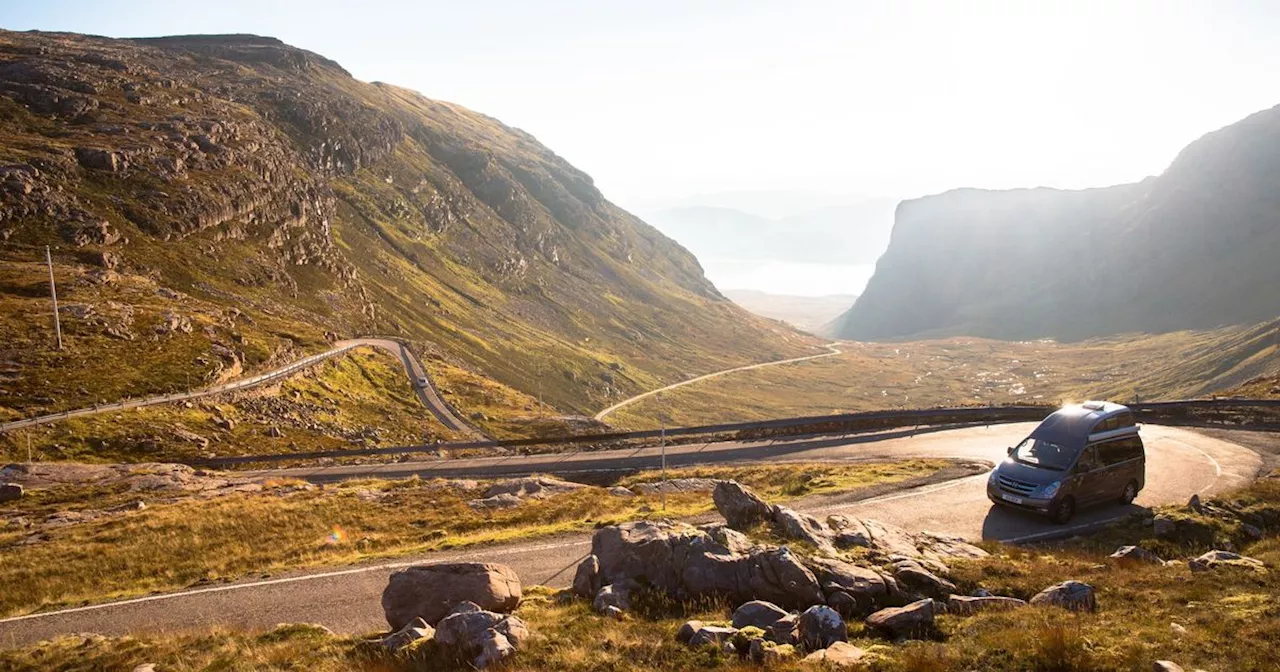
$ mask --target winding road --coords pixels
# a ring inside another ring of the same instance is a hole
[[[337,342],[327,351],[303,358],[268,372],[216,386],[180,393],[167,394],[100,405],[29,418],[0,424],[0,433],[28,427],[52,423],[72,418],[190,400],[249,389],[288,377],[314,364],[343,354],[362,346],[382,349],[399,358],[419,399],[434,416],[448,428],[473,438],[484,439],[489,437],[459,418],[440,396],[422,364],[410,350],[398,341],[382,338],[356,338]],[[424,379],[427,385],[419,384]]]
[[[824,358],[843,354],[833,343],[824,346],[831,352],[741,366],[709,373],[663,387],[645,392],[617,403],[601,411],[594,416],[595,420],[602,421],[608,416],[619,409],[642,400],[650,396],[657,395],[684,386],[731,373],[757,369]]]
[[[66,633],[93,632],[116,635],[138,632],[176,631],[211,627],[268,628],[282,622],[316,622],[343,633],[371,632],[385,627],[379,599],[390,572],[406,565],[460,560],[501,562],[515,569],[525,584],[568,585],[576,562],[590,550],[590,535],[578,534],[515,544],[425,554],[395,562],[291,573],[270,579],[229,584],[0,620],[0,646],[18,646]],[[889,522],[913,530],[932,530],[977,539],[1023,542],[1082,531],[1087,527],[1126,516],[1139,507],[1186,501],[1192,494],[1211,495],[1247,484],[1255,478],[1263,463],[1260,455],[1235,443],[1184,429],[1148,425],[1141,430],[1148,449],[1147,487],[1132,506],[1111,505],[1082,511],[1071,527],[1057,527],[1033,515],[991,507],[985,496],[985,473],[854,502],[839,496],[810,497],[795,503],[796,508],[821,516],[837,512]],[[669,465],[736,462],[748,460],[832,462],[920,457],[949,457],[992,463],[1005,457],[1005,447],[1022,439],[1035,425],[1026,423],[936,431],[888,432],[868,436],[814,437],[767,441],[685,445],[667,448]],[[486,475],[657,467],[661,456],[658,448],[584,453],[309,469],[290,469],[259,473],[300,477],[320,481],[366,476],[402,477],[414,473],[426,475]]]

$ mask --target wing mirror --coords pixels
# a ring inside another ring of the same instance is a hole
[[[1011,456],[1014,452],[1015,448],[1011,446],[1007,448],[1007,455]]]

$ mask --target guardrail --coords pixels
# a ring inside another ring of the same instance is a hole
[[[128,400],[50,414],[0,424],[0,433],[53,422],[75,417],[92,415],[114,410],[123,410],[206,397],[218,394],[251,388],[276,379],[290,376],[300,370],[319,362],[346,352],[359,346],[359,344],[350,344],[301,359],[277,370],[217,386],[189,392],[173,393],[134,400]]]
[[[652,430],[600,433],[492,441],[478,441],[266,455],[231,456],[191,462],[195,466],[220,467],[244,464],[318,459],[420,453],[485,448],[510,448],[553,445],[572,445],[650,439],[661,437],[676,438],[705,435],[728,434],[734,439],[747,439],[798,434],[832,434],[900,427],[974,423],[995,424],[1041,420],[1057,407],[1034,405],[1018,406],[968,407],[876,411],[822,416],[806,416],[763,421],[730,423]],[[1138,403],[1130,406],[1141,421],[1179,420],[1178,416],[1199,409],[1228,409],[1249,408],[1280,409],[1280,400],[1221,399]],[[1280,430],[1280,415],[1273,422],[1253,423],[1250,428]],[[1202,424],[1221,426],[1222,422]]]

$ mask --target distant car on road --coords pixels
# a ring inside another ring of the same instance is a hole
[[[415,384],[417,388],[424,389],[429,386],[429,380],[425,377],[419,377],[415,380]]]
[[[1050,415],[1021,443],[1008,449],[1008,457],[989,473],[987,496],[995,504],[1045,513],[1058,525],[1069,522],[1079,507],[1100,502],[1113,501],[1130,504],[1145,485],[1145,449],[1131,410],[1123,405],[1107,402],[1090,401],[1079,405],[1066,406]]]

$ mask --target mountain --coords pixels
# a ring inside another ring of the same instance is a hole
[[[391,85],[357,81],[335,62],[270,38],[247,35],[206,35],[114,40],[73,34],[0,32],[0,377],[0,418],[195,386],[323,348],[326,340],[353,335],[396,335],[507,384],[531,391],[538,384],[550,402],[567,410],[592,411],[623,395],[696,372],[811,351],[806,337],[746,312],[718,294],[691,253],[604,197],[587,176],[525,132],[476,112]],[[52,245],[66,348],[54,350],[44,245]]]
[[[727,289],[722,291],[726,297],[755,314],[785,322],[797,328],[807,332],[821,335],[825,326],[846,310],[857,297],[853,295],[804,296],[793,296],[773,294],[755,290]]]
[[[841,265],[872,264],[887,246],[895,201],[888,199],[875,199],[854,204],[823,207],[781,218],[769,218],[730,208],[697,206],[660,210],[646,215],[646,220],[694,252],[699,258],[750,261],[764,260]]]
[[[1184,149],[1164,173],[1135,184],[1079,191],[1044,189],[997,191],[963,189],[905,202],[898,207],[890,243],[864,293],[833,327],[839,337],[872,340],[948,335],[969,335],[1011,339],[1048,337],[1070,339],[1126,332],[1157,332],[1259,322],[1280,315],[1280,115],[1280,105],[1202,137]]]

